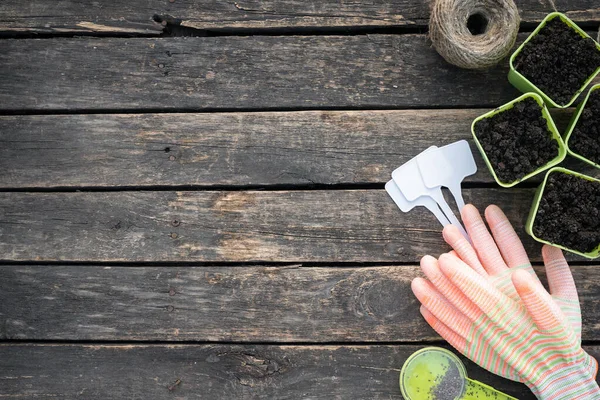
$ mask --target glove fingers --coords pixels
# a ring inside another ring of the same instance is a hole
[[[512,280],[519,295],[529,314],[539,330],[544,331],[554,330],[564,325],[565,320],[564,316],[549,294],[538,285],[532,278],[530,274],[522,270],[516,270],[512,275]]]
[[[579,341],[581,341],[582,324],[580,307],[578,302],[568,301],[557,297],[553,297],[555,302],[561,310],[569,323],[572,327]]]
[[[445,340],[452,346],[456,349],[462,353],[466,347],[466,340],[460,335],[455,332],[442,322],[433,315],[425,306],[421,305],[420,310],[422,315],[430,326]]]
[[[483,266],[489,275],[495,275],[502,272],[508,268],[501,255],[491,235],[485,225],[477,209],[472,205],[468,203],[461,211],[461,215],[467,231],[471,239]]]
[[[480,314],[480,310],[454,285],[448,280],[439,268],[438,260],[430,256],[426,256],[421,259],[421,268],[424,274],[440,293],[451,303],[471,320],[475,320]]]
[[[571,271],[561,250],[553,246],[545,245],[542,248],[542,253],[551,294],[573,328],[578,339],[581,340],[581,330],[582,326],[581,317],[581,310],[576,287]]]
[[[422,278],[415,278],[412,282],[411,287],[415,295],[419,300],[438,320],[447,325],[451,325],[456,333],[465,338],[466,338],[470,330],[472,323],[465,315],[460,312],[443,297],[431,283]]]
[[[554,296],[579,302],[578,301],[578,295],[574,280],[570,269],[561,250],[555,247],[547,245],[542,246],[542,254],[546,270],[551,296]]]
[[[468,342],[446,325],[434,316],[425,306],[421,305],[420,312],[427,322],[441,337],[462,354],[465,355],[465,349],[467,348]],[[498,374],[503,377],[519,382],[523,382],[518,373],[501,359],[496,353],[494,356],[498,362],[497,368],[493,372]],[[476,360],[472,360],[481,366],[483,364]]]
[[[444,254],[439,257],[438,263],[441,271],[449,281],[453,284],[474,304],[479,308],[479,317],[482,312],[489,315],[498,311],[498,305],[511,301],[508,297],[503,294],[496,288],[484,277],[480,275],[468,266],[460,259],[449,254]],[[464,312],[461,307],[455,304],[459,310]]]
[[[488,275],[480,261],[475,250],[472,246],[461,233],[457,227],[453,225],[447,225],[442,232],[444,240],[450,245],[461,259],[472,268],[479,273],[484,276]]]
[[[498,206],[494,205],[489,205],[485,211],[486,218],[491,230],[496,244],[504,260],[509,268],[513,268],[525,265],[529,265],[530,261],[520,239],[506,216]]]

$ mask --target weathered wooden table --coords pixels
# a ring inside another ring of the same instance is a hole
[[[393,168],[429,146],[469,138],[472,118],[518,95],[506,80],[507,63],[486,72],[463,71],[445,64],[427,42],[428,7],[425,0],[365,1],[273,0],[204,1],[178,0],[85,1],[3,0],[0,9],[0,302],[0,398],[37,399],[238,399],[388,399],[399,398],[398,373],[406,357],[421,346],[444,343],[423,321],[409,286],[421,256],[446,251],[436,220],[424,210],[401,214],[382,189]],[[479,172],[466,183],[465,198],[481,207],[493,202],[502,206],[519,231],[534,261],[540,266],[539,246],[524,235],[523,226],[538,179],[509,190],[496,187],[478,155]],[[600,275],[597,263],[571,258],[582,301],[586,350],[599,357]],[[600,19],[597,0],[554,1],[558,7],[588,30],[597,29]],[[534,398],[525,386],[497,378],[468,362],[470,375],[525,400]],[[552,9],[551,1],[521,0],[524,36]],[[571,111],[556,114],[563,127]]]

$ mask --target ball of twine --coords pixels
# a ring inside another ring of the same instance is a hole
[[[517,36],[520,20],[518,10],[513,0],[434,0],[429,25],[430,37],[434,47],[443,58],[450,63],[463,68],[474,69],[481,69],[491,67],[507,56],[514,44]]]

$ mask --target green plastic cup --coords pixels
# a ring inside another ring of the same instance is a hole
[[[545,26],[548,21],[558,17],[566,24],[572,28],[583,37],[593,39],[584,31],[565,15],[556,11],[547,15],[544,19],[532,33],[517,49],[510,57],[510,68],[508,78],[511,84],[523,93],[534,92],[540,95],[549,106],[559,108],[565,108],[571,106],[578,97],[585,89],[588,85],[596,76],[600,71],[600,67],[589,77],[580,89],[576,92],[568,103],[561,105],[558,104],[520,73],[515,69],[514,64],[516,57],[522,50],[525,45]],[[600,50],[600,44],[594,41],[599,52]]]
[[[534,93],[527,93],[504,105],[478,117],[474,120],[471,126],[472,135],[477,146],[487,166],[495,180],[500,186],[508,188],[516,185],[521,182],[534,176],[562,162],[566,156],[567,150],[550,114],[542,98],[538,95]],[[532,98],[540,105],[543,117],[547,122],[547,126],[552,134],[553,138],[557,140],[559,148],[558,155],[546,164],[521,178],[513,182],[504,182],[499,179],[492,165],[476,135],[475,130],[475,126],[477,122],[483,119],[488,118],[512,108],[517,103],[527,98]]]
[[[468,378],[465,366],[457,356],[448,350],[437,347],[427,347],[417,351],[410,356],[403,365],[400,375],[400,389],[405,400],[438,400],[442,399],[465,400],[518,400],[512,397],[478,381]]]
[[[582,113],[589,98],[591,93],[596,90],[600,89],[600,84],[597,84],[590,89],[585,98],[578,106],[575,113],[572,118],[568,126],[565,136],[565,145],[569,154],[585,162],[598,168],[600,168],[600,164],[596,163],[573,151],[569,146],[569,140],[580,117],[581,113]]]
[[[538,238],[533,232],[533,227],[539,206],[549,175],[556,172],[570,174],[591,181],[600,182],[600,180],[594,178],[577,172],[560,167],[555,167],[548,171],[542,183],[538,188],[535,195],[525,227],[526,232],[535,240],[541,243],[547,244],[584,257],[592,259],[597,258],[600,254],[600,242],[598,245],[592,252],[585,253],[557,244]]]

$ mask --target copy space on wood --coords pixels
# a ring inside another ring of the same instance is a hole
[[[136,111],[253,110],[379,108],[495,107],[516,97],[518,93],[507,81],[507,63],[486,71],[461,70],[446,63],[431,46],[424,34],[406,35],[305,36],[242,36],[151,38],[80,38],[0,40],[0,76],[4,77],[0,97],[1,111],[49,110],[70,112],[107,110]]]

